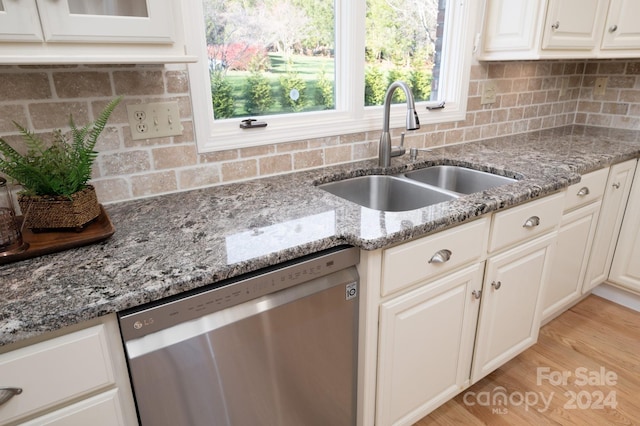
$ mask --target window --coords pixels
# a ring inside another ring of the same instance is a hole
[[[383,96],[389,83],[397,79],[405,80],[413,88],[421,123],[426,124],[464,119],[473,39],[474,13],[470,10],[477,2],[454,0],[257,0],[252,2],[228,0],[199,0],[184,11],[189,53],[199,56],[199,63],[189,64],[189,70],[198,150],[202,152],[314,138],[381,129]],[[392,108],[391,128],[404,126],[405,110],[403,105]],[[249,118],[267,123],[266,127],[243,129],[241,123]],[[445,109],[426,109],[443,103]]]

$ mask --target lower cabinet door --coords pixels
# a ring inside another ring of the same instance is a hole
[[[640,293],[640,171],[636,171],[628,206],[625,213],[619,238],[617,244],[610,274],[609,281],[638,293]]]
[[[582,294],[582,287],[596,227],[601,204],[600,202],[596,202],[564,215],[558,235],[557,250],[552,262],[551,275],[544,289],[543,320],[549,318],[580,298]]]
[[[417,289],[381,304],[380,321],[376,425],[410,425],[458,393],[468,385],[475,330],[480,302],[479,298],[482,282],[483,264],[477,264],[439,280],[428,283]]]
[[[598,285],[604,282],[609,276],[614,254],[617,239],[625,212],[625,208],[629,197],[637,161],[635,159],[614,165],[611,167],[603,199],[596,232],[593,243],[584,284],[582,291],[584,295]]]
[[[487,261],[478,326],[472,372],[472,383],[476,382],[532,345],[537,341],[538,333],[541,320],[542,300],[542,289],[550,274],[552,257],[555,247],[557,233],[553,232],[516,248],[491,257]]]

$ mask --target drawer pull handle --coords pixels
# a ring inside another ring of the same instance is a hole
[[[578,191],[577,195],[582,197],[588,195],[590,192],[588,187],[583,187]]]
[[[532,228],[540,225],[540,218],[537,216],[533,216],[528,219],[527,219],[523,225],[523,227],[528,228]]]
[[[501,281],[493,281],[491,284],[491,285],[495,290],[499,290],[501,287]]]
[[[480,290],[474,290],[473,289],[472,294],[475,299],[480,299],[481,297],[482,291]]]
[[[451,257],[452,253],[450,250],[446,249],[442,249],[435,253],[431,258],[428,263],[444,263],[448,261]]]
[[[559,21],[557,21],[551,25],[551,28],[554,30],[558,30],[560,25]]]
[[[0,405],[2,405],[7,402],[13,397],[22,393],[22,388],[14,387],[0,387]]]
[[[619,189],[621,185],[618,181],[617,183],[613,183],[612,185],[615,189]]]
[[[614,25],[611,26],[608,31],[611,33],[613,33],[617,31],[618,30],[618,26],[614,24]]]

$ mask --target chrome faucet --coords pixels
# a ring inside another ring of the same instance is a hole
[[[401,88],[405,92],[407,106],[406,127],[407,130],[415,130],[420,128],[419,119],[415,109],[415,104],[413,95],[408,85],[401,81],[395,81],[389,87],[385,95],[384,110],[383,129],[379,144],[379,166],[384,167],[389,167],[391,162],[391,157],[399,156],[405,154],[404,141],[404,133],[401,134],[400,146],[393,147],[391,143],[390,126],[390,110],[393,94],[397,88]]]

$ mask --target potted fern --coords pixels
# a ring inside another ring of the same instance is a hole
[[[70,228],[78,230],[100,215],[101,211],[94,189],[88,182],[91,177],[92,166],[98,154],[94,149],[95,145],[111,114],[122,98],[118,97],[107,104],[95,121],[78,129],[71,115],[69,123],[71,140],[59,130],[54,131],[52,143],[46,144],[42,139],[14,121],[28,150],[24,156],[0,137],[0,171],[18,182],[24,188],[18,195],[18,202],[24,216],[24,226],[36,230]]]

